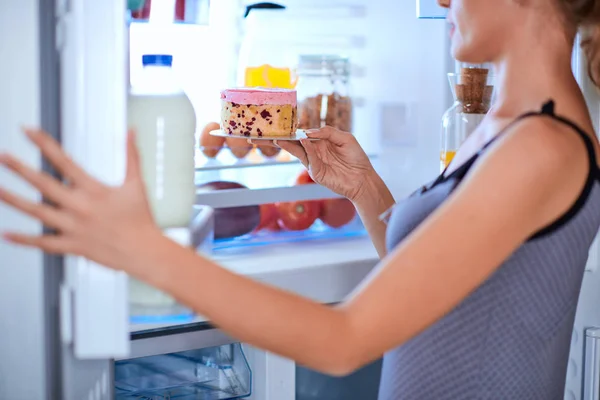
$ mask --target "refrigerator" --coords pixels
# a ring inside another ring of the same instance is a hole
[[[58,257],[0,242],[0,400],[100,400],[134,398],[247,398],[259,400],[324,399],[375,399],[379,370],[377,362],[344,379],[333,379],[299,367],[294,362],[238,342],[199,316],[184,312],[166,319],[133,313],[128,294],[128,276],[77,257]],[[240,0],[185,1],[205,17],[155,29],[148,23],[130,23],[125,0],[4,0],[0,5],[0,89],[0,151],[12,152],[33,166],[55,173],[18,130],[22,126],[41,126],[53,135],[76,161],[105,183],[118,184],[124,176],[127,88],[136,71],[139,55],[148,51],[168,51],[185,58],[180,71],[190,84],[185,88],[196,109],[199,126],[214,118],[218,89],[235,84],[236,56],[244,36],[243,9],[252,2]],[[397,198],[405,195],[439,173],[440,119],[452,101],[446,76],[456,66],[450,57],[444,14],[432,1],[358,0],[323,1],[289,0],[280,2],[315,22],[312,31],[320,37],[316,45],[313,37],[297,39],[296,47],[316,52],[328,47],[352,55],[352,90],[355,101],[353,132],[372,158],[374,165]],[[358,220],[338,232],[317,227],[303,235],[273,235],[243,242],[215,242],[211,256],[226,268],[331,305],[342,300],[378,262],[377,255]],[[317,185],[290,185],[302,167],[292,160],[238,162],[225,153],[215,163],[204,160],[196,164],[196,181],[237,180],[248,188],[197,195],[197,204],[217,208],[237,207],[278,202],[336,198],[334,194]],[[565,400],[600,400],[600,295],[599,248],[596,242],[591,250],[573,334]],[[576,50],[572,62],[597,127],[600,119],[600,98],[587,78],[583,56]],[[42,232],[43,226],[0,205],[0,231]],[[2,169],[0,184],[31,199],[38,194]],[[158,386],[166,388],[160,396],[151,391]],[[153,1],[173,8],[174,1]],[[298,19],[298,29],[307,25]]]

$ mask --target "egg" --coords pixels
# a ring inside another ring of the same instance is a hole
[[[222,148],[225,142],[225,138],[223,137],[210,135],[211,131],[220,129],[220,125],[215,122],[210,122],[203,129],[199,139],[199,143],[202,151],[205,156],[209,158],[215,158],[218,154]]]
[[[252,148],[252,145],[248,143],[247,139],[240,138],[226,137],[226,143],[229,148],[234,156],[239,159],[244,158],[249,153]]]
[[[281,150],[279,147],[270,146],[264,145],[260,146],[259,144],[258,148],[262,155],[268,158],[271,158],[277,156]]]

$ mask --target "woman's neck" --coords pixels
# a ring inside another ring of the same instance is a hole
[[[525,46],[524,43],[519,44],[509,51],[506,56],[494,63],[495,86],[496,96],[495,102],[490,114],[496,118],[513,118],[526,112],[538,109],[542,103],[552,98],[580,96],[579,88],[573,73],[571,64],[572,42],[561,41],[553,46],[547,46],[539,42],[537,46]]]

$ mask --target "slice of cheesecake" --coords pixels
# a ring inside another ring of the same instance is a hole
[[[233,135],[242,135],[250,137],[275,137],[292,136],[296,132],[298,123],[297,118],[297,96],[295,90],[281,89],[251,88],[237,88],[235,89],[228,89],[221,92],[222,105],[221,114],[221,128],[226,132]]]

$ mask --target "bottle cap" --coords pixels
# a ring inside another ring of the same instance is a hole
[[[155,54],[147,54],[142,56],[142,60],[143,66],[166,66],[171,67],[173,60],[173,55]]]

